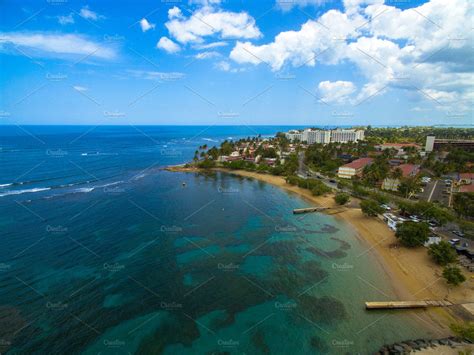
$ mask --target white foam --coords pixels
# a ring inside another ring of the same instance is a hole
[[[0,188],[4,188],[12,185],[12,183],[7,183],[9,184],[0,184]]]
[[[0,198],[1,197],[12,195],[16,195],[28,193],[33,193],[50,190],[51,188],[49,187],[47,188],[36,188],[21,190],[11,190],[7,191],[4,193],[0,194]]]
[[[79,188],[73,191],[75,193],[88,193],[94,190],[94,187],[88,187],[86,188]]]

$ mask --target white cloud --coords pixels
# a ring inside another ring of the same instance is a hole
[[[8,45],[18,46],[19,48],[28,49],[28,54],[32,56],[44,57],[75,58],[79,56],[88,56],[88,58],[113,59],[117,57],[117,53],[115,48],[91,40],[82,35],[74,34],[61,34],[41,33],[19,32],[12,32],[8,33],[0,33],[0,50],[7,51],[11,49]],[[14,51],[11,52],[19,54]]]
[[[71,14],[63,16],[58,16],[58,21],[61,25],[72,24],[75,22],[73,15],[73,13],[69,13]]]
[[[155,28],[155,24],[150,23],[146,18],[144,18],[140,20],[140,26],[143,32],[145,32],[151,29],[153,29]]]
[[[88,88],[81,86],[75,85],[77,86],[73,86],[73,87],[76,91],[83,92],[87,91],[88,89]]]
[[[210,49],[214,48],[227,46],[229,43],[225,41],[216,41],[218,42],[213,42],[205,44],[199,44],[193,45],[193,48],[200,50],[205,49]]]
[[[335,61],[345,49],[346,45],[345,41],[338,39],[350,37],[354,31],[354,27],[350,19],[344,14],[335,10],[330,10],[321,17],[318,22],[311,20],[302,25],[300,31],[287,31],[279,33],[271,43],[258,46],[253,45],[249,42],[242,42],[238,41],[231,53],[230,58],[239,63],[248,63],[255,64],[266,63],[270,65],[273,71],[280,70],[287,63],[297,66],[305,65],[314,66],[317,61],[323,60],[330,63]],[[331,27],[331,32],[326,29]]]
[[[204,42],[204,37],[211,36],[219,36],[222,38],[243,38],[247,39],[258,38],[262,35],[257,27],[253,18],[245,12],[240,13],[224,11],[213,7],[206,6],[198,9],[186,18],[176,6],[169,10],[168,15],[169,21],[165,24],[171,37],[183,44],[190,43],[200,43]]]
[[[283,11],[288,11],[292,9],[294,7],[298,7],[303,8],[309,6],[320,6],[329,1],[327,0],[275,0],[277,8]]]
[[[226,61],[221,61],[217,63],[216,62],[215,67],[223,71],[230,71],[231,67],[230,63]]]
[[[82,18],[89,20],[96,21],[100,19],[104,19],[105,17],[105,16],[97,14],[97,13],[91,10],[90,10],[88,6],[83,6],[85,7],[82,7],[79,13]]]
[[[333,103],[337,103],[341,104],[349,101],[351,95],[356,91],[356,87],[352,82],[348,81],[336,81],[334,82],[328,81],[319,82],[318,89],[321,95],[321,99],[326,102]]]
[[[180,46],[168,38],[166,37],[161,37],[156,46],[157,48],[162,49],[169,53],[175,53],[179,51],[180,51]]]
[[[257,65],[265,62],[275,71],[287,66],[314,66],[318,63],[329,65],[344,65],[348,62],[354,64],[365,80],[356,96],[356,101],[361,101],[394,88],[404,90],[409,94],[433,104],[472,106],[474,74],[473,52],[474,32],[470,30],[474,13],[474,2],[467,0],[453,0],[448,8],[443,0],[431,0],[419,6],[403,10],[393,6],[384,5],[382,0],[344,0],[344,11],[330,10],[323,14],[316,20],[310,20],[303,24],[299,30],[282,32],[275,36],[274,40],[260,45],[255,45],[248,41],[238,41],[230,53],[230,58],[235,62]]]
[[[213,58],[221,56],[221,54],[215,51],[206,51],[198,53],[194,57],[197,59],[206,59]]]

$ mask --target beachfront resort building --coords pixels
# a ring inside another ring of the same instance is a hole
[[[351,179],[354,176],[360,176],[362,173],[365,166],[372,164],[373,160],[372,158],[361,158],[353,161],[338,168],[338,177],[347,179]]]
[[[291,141],[294,142],[298,141],[301,142],[302,142],[303,135],[301,131],[295,130],[290,130],[289,132],[285,133],[286,138]]]
[[[365,136],[365,134],[364,130],[348,129],[337,129],[331,131],[331,142],[339,143],[356,142],[360,140],[364,140]]]
[[[293,142],[295,141],[304,142],[308,144],[318,144],[339,143],[356,142],[359,140],[364,140],[365,135],[364,130],[348,129],[323,130],[307,128],[303,130],[291,130],[285,134],[286,138]]]

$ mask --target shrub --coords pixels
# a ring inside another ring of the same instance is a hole
[[[417,223],[409,221],[410,222],[405,222],[398,227],[396,232],[396,236],[400,241],[402,245],[409,247],[415,247],[423,245],[427,241],[430,232],[428,224],[424,223]]]
[[[428,254],[434,259],[437,264],[444,266],[448,264],[456,261],[457,255],[453,247],[446,241],[442,241],[437,244],[433,244],[429,247]]]
[[[384,211],[376,201],[370,200],[365,200],[360,203],[360,207],[363,213],[368,216],[376,216]]]
[[[334,197],[336,203],[340,205],[344,205],[349,201],[350,197],[347,193],[337,193]]]
[[[457,266],[453,265],[447,265],[443,270],[443,276],[447,281],[448,284],[455,286],[457,286],[462,283],[466,280],[465,276],[463,275],[461,271]]]
[[[206,159],[202,161],[201,161],[197,164],[199,168],[206,169],[210,169],[215,167],[215,161]]]

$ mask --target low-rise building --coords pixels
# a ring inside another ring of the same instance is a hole
[[[421,149],[421,146],[417,144],[413,143],[382,143],[384,144],[376,145],[375,148],[381,151],[385,150],[390,149],[396,150],[399,154],[403,154],[407,148],[412,148],[418,151],[419,150]]]
[[[464,185],[468,185],[474,182],[474,173],[460,173],[459,176],[458,183]]]
[[[365,166],[372,164],[373,160],[374,159],[368,158],[361,158],[353,161],[338,168],[338,177],[343,178],[350,179],[354,176],[360,176]]]
[[[415,176],[419,173],[420,169],[420,165],[410,164],[402,164],[393,168],[395,169],[400,169],[402,174],[402,177],[406,178]],[[388,177],[386,178],[385,178],[382,184],[381,188],[385,190],[396,191],[398,191],[398,188],[401,182],[399,178],[394,178]]]

